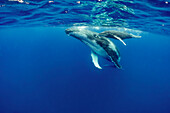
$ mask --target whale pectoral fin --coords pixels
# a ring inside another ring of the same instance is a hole
[[[112,56],[110,56],[112,62],[114,62],[115,66],[120,69],[122,69],[122,67],[116,59]]]
[[[141,36],[134,35],[130,33],[130,35],[134,38],[141,38]]]
[[[112,63],[113,62],[117,68],[122,69],[122,67],[119,63],[120,57],[118,54],[119,54],[118,50],[116,51],[111,49],[105,48],[104,49],[108,55]]]
[[[120,41],[126,46],[126,43],[119,37],[115,35],[114,36],[115,38]]]
[[[98,58],[97,54],[92,51],[91,52],[92,62],[94,63],[95,67],[99,68],[97,69],[102,69],[99,64],[98,62]]]

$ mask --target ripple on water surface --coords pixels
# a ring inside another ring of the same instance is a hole
[[[42,0],[5,0],[0,2],[0,27],[11,27],[26,26],[24,27],[31,26],[83,26],[92,26],[115,27],[123,27],[127,28],[143,30],[144,31],[160,33],[165,34],[170,34],[170,5],[169,1],[155,0],[97,0],[59,0],[55,1],[51,0],[50,1]]]

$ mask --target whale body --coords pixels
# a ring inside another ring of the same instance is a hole
[[[101,36],[105,36],[103,37],[111,38],[119,40],[125,45],[127,44],[122,40],[126,39],[135,38],[141,38],[141,36],[134,35],[130,33],[123,32],[119,31],[112,30],[108,31],[105,31],[98,34]]]
[[[111,62],[113,62],[116,67],[120,69],[122,68],[120,64],[119,65],[120,59],[120,54],[116,46],[112,41],[107,38],[103,36],[100,36],[99,33],[90,31],[88,30],[77,28],[70,28],[65,30],[66,34],[68,34],[68,35],[73,37],[79,40],[91,48],[91,53],[92,61],[97,68],[102,69],[98,62],[98,56],[100,56],[106,59]]]

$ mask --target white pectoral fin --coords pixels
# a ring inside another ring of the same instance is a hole
[[[141,38],[141,36],[134,35],[130,33],[130,35],[134,38]]]
[[[115,35],[113,36],[120,41],[126,46],[126,43],[119,37]]]
[[[94,63],[95,67],[99,68],[97,69],[102,69],[98,63],[98,57],[92,50],[91,52],[92,62]]]

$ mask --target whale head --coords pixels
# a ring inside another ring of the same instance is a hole
[[[82,40],[88,37],[86,35],[84,31],[84,30],[76,28],[68,28],[70,29],[66,29],[65,32],[67,35],[74,37],[77,39]]]
[[[75,27],[71,28],[69,28],[65,30],[65,33],[70,36],[75,37],[77,39],[82,40],[80,41],[94,40],[94,38],[97,38],[94,36],[97,36],[97,33],[95,32],[90,31],[83,28]]]
[[[80,32],[80,30],[76,28],[69,28],[65,30],[65,33],[69,35],[75,32],[78,32],[76,33]]]

